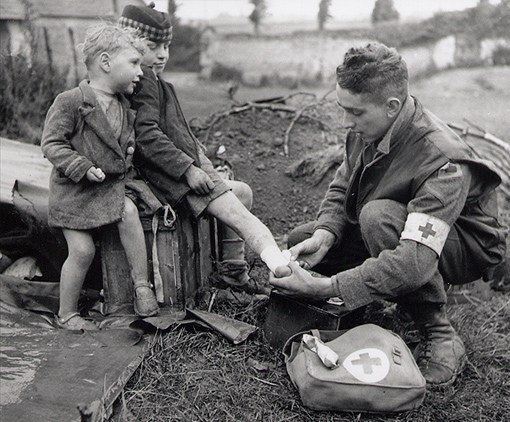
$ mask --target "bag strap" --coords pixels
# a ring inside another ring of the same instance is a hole
[[[323,341],[330,341],[344,334],[347,330],[325,330],[312,329],[300,332],[299,332],[291,336],[285,343],[282,349],[282,352],[286,360],[290,357],[293,342],[300,343],[302,338],[303,334],[311,334],[315,336]],[[326,340],[322,340],[323,336]],[[321,335],[322,332],[325,335]]]
[[[316,329],[314,329],[310,330],[310,331],[314,337],[319,338],[317,339],[321,340],[321,337],[320,330]]]

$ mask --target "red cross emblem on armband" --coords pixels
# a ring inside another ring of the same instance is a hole
[[[422,238],[426,239],[430,236],[434,237],[436,235],[436,231],[432,230],[433,229],[433,225],[431,223],[427,222],[425,226],[419,226],[418,229],[421,233],[422,231]]]

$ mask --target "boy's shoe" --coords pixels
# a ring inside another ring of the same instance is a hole
[[[144,281],[145,282],[134,282],[134,310],[136,314],[140,316],[145,317],[155,316],[159,311],[159,306],[154,293],[151,286],[148,282]]]
[[[224,260],[217,263],[217,272],[212,275],[212,284],[221,289],[224,289],[228,287],[238,291],[243,291],[249,294],[260,294],[269,295],[271,289],[267,286],[261,284],[257,282],[249,276],[249,265],[243,260],[228,259],[230,260]]]
[[[75,312],[70,314],[63,318],[58,317],[58,315],[55,316],[55,320],[58,327],[63,329],[70,330],[81,330],[96,331],[100,329],[96,324],[91,321],[89,321],[80,316],[79,312]]]

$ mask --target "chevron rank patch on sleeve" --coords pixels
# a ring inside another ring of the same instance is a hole
[[[462,177],[462,173],[460,165],[454,163],[448,162],[440,168],[438,172],[438,178],[455,177]]]
[[[441,219],[422,213],[413,212],[408,214],[404,229],[401,235],[401,240],[413,240],[430,248],[436,252],[439,257],[442,250],[450,230],[450,226]]]

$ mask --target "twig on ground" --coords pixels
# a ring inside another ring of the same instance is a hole
[[[490,321],[500,312],[507,306],[510,304],[510,300],[508,300],[482,324],[479,330],[480,331],[482,331],[486,324]]]

